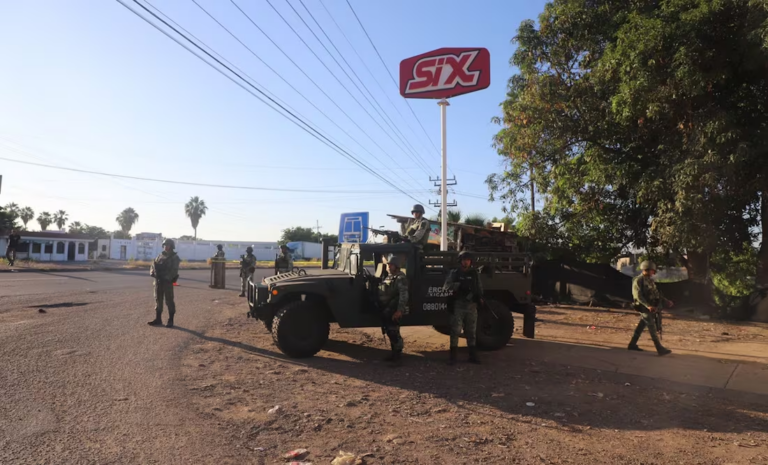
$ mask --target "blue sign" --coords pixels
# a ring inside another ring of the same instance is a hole
[[[339,235],[339,241],[343,243],[364,243],[368,241],[369,213],[367,212],[360,212],[356,213],[343,213],[340,218]]]

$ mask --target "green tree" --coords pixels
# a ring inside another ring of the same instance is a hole
[[[318,235],[314,229],[307,227],[302,227],[297,227],[287,228],[282,231],[279,241],[280,244],[285,244],[289,242],[320,242],[321,240],[327,238],[338,242],[338,235],[330,234],[324,234],[322,233]]]
[[[112,237],[115,239],[122,239],[129,240],[133,237],[129,233],[123,230],[117,230],[112,233]]]
[[[486,227],[488,220],[484,215],[480,214],[470,214],[465,217],[463,221],[464,224],[481,227]]]
[[[544,213],[527,226],[554,228],[566,246],[587,251],[598,245],[601,256],[630,245],[673,252],[687,268],[692,279],[709,283],[709,259],[718,247],[733,248],[753,239],[756,226],[766,227],[766,210],[760,208],[768,178],[768,158],[764,129],[768,126],[768,82],[765,78],[768,53],[760,33],[768,17],[768,11],[756,2],[733,0],[606,1],[558,0],[548,3],[538,23],[523,21],[514,40],[519,44],[511,62],[520,70],[510,80],[502,117],[495,120],[504,126],[493,141],[506,164],[504,172],[486,179],[493,196],[505,202],[509,211],[520,212],[528,210],[526,195],[532,181],[546,200]],[[537,228],[530,232],[542,237]]]
[[[193,196],[185,205],[185,214],[190,219],[194,232],[194,238],[197,239],[197,230],[200,220],[206,213],[208,208],[203,200],[196,196]]]
[[[183,241],[190,241],[203,240],[203,239],[195,237],[196,236],[187,235],[183,235],[179,237],[178,236],[178,240]]]
[[[49,225],[53,223],[53,219],[52,215],[48,212],[43,212],[38,216],[37,221],[40,225],[42,231],[46,231]]]
[[[5,234],[10,231],[17,228],[16,223],[16,215],[7,207],[0,207],[0,233]]]
[[[18,216],[20,213],[20,207],[15,203],[9,203],[4,207],[6,212],[12,215]]]
[[[130,231],[135,224],[139,220],[139,215],[132,207],[128,207],[121,212],[116,218],[116,220],[121,228],[121,231],[130,238]]]
[[[32,220],[35,216],[35,212],[29,207],[25,207],[20,209],[19,214],[19,218],[22,222],[24,226],[24,229],[28,228],[27,227],[28,222]]]
[[[71,234],[82,234],[85,228],[85,225],[78,221],[73,221],[75,222],[70,223],[68,232]]]
[[[53,221],[57,226],[59,230],[63,229],[67,221],[69,220],[68,215],[64,210],[60,210],[55,212],[52,217]]]

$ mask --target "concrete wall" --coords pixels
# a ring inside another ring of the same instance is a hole
[[[176,241],[176,251],[182,260],[193,261],[205,261],[216,253],[218,244],[224,245],[224,251],[227,260],[239,260],[240,255],[246,254],[245,248],[253,245],[255,254],[258,260],[274,260],[275,254],[280,252],[276,242],[236,242],[214,241]],[[102,253],[107,254],[108,258],[118,260],[142,260],[151,261],[162,252],[162,240],[144,241],[116,239],[99,239],[97,256]],[[106,247],[106,252],[101,251]]]

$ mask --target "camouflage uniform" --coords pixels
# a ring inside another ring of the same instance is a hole
[[[151,267],[150,275],[155,278],[154,289],[154,294],[156,305],[155,309],[156,313],[156,321],[160,322],[163,309],[163,305],[164,299],[168,308],[169,318],[169,325],[173,326],[173,320],[176,309],[175,305],[173,284],[177,281],[179,273],[179,265],[181,261],[177,253],[173,251],[169,252],[163,251],[154,261]]]
[[[288,251],[282,251],[278,257],[276,263],[277,273],[282,273],[289,272],[293,270],[294,264],[291,253]]]
[[[412,218],[407,224],[405,232],[405,236],[409,238],[410,241],[421,249],[428,244],[431,227],[429,221],[423,217],[420,219]]]
[[[477,269],[471,268],[465,271],[461,267],[451,271],[443,287],[445,291],[453,290],[453,306],[450,318],[451,333],[450,338],[450,348],[454,349],[458,348],[458,340],[463,328],[468,347],[474,348],[476,344],[477,314],[477,304],[483,296],[483,289]]]
[[[249,252],[245,255],[241,256],[240,268],[241,290],[241,296],[244,296],[247,290],[247,285],[249,276],[255,271],[255,267],[257,263],[257,258],[251,253],[253,252]]]
[[[653,306],[657,311],[661,311],[660,306],[669,301],[662,296],[652,277],[641,274],[634,279],[632,289],[635,309],[641,314],[641,318],[635,330],[629,345],[629,349],[634,350],[638,350],[637,343],[644,329],[647,327],[657,350],[660,354],[667,351],[662,345],[657,332],[656,322],[653,313],[648,309]]]
[[[404,317],[408,312],[408,285],[406,276],[402,271],[398,270],[397,272],[389,275],[383,280],[379,286],[379,300],[383,313],[383,329],[390,341],[391,348],[394,354],[400,355],[404,347],[404,343],[400,333],[400,322],[391,319],[395,312],[400,311]]]
[[[222,250],[217,250],[213,258],[215,259],[219,259],[224,260],[225,258],[225,252]]]

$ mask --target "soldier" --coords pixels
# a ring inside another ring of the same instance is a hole
[[[290,250],[287,245],[284,244],[280,246],[281,252],[279,256],[276,261],[276,271],[278,274],[292,271],[294,264]]]
[[[387,259],[388,276],[379,284],[379,302],[381,306],[383,323],[382,330],[390,340],[391,352],[384,360],[390,362],[397,362],[401,359],[404,343],[400,333],[400,319],[408,313],[408,284],[406,276],[400,269],[400,263],[395,255],[390,255]]]
[[[175,306],[173,285],[177,282],[178,278],[179,265],[181,260],[175,252],[175,242],[171,239],[165,239],[162,244],[164,248],[163,252],[156,257],[151,267],[150,275],[155,278],[154,288],[156,319],[147,323],[152,326],[162,326],[162,321],[163,301],[165,301],[168,307],[169,318],[166,326],[171,329],[174,325]]]
[[[628,350],[637,351],[643,350],[636,344],[647,325],[650,334],[659,356],[670,354],[672,351],[663,347],[658,335],[655,318],[655,313],[661,311],[660,305],[665,304],[670,307],[674,304],[671,301],[663,297],[657,288],[653,278],[656,273],[656,265],[650,261],[643,261],[640,266],[642,273],[633,280],[633,289],[634,307],[641,315],[641,319],[636,328],[632,338],[628,346]]]
[[[408,240],[422,250],[429,240],[430,226],[429,221],[423,217],[425,211],[423,205],[415,204],[412,210],[413,219],[409,220],[406,227],[405,235]]]
[[[477,307],[478,303],[484,305],[483,290],[479,274],[473,266],[473,256],[467,251],[461,251],[459,255],[460,267],[451,270],[443,286],[445,292],[452,291],[452,307],[450,317],[451,332],[450,337],[450,349],[449,364],[453,366],[456,362],[458,349],[458,340],[463,327],[469,351],[469,361],[476,364],[480,363],[476,350]]]
[[[16,255],[16,250],[19,246],[21,238],[19,234],[13,229],[7,239],[8,244],[7,245],[6,257],[8,261],[10,266],[14,266]]]
[[[245,297],[247,288],[247,284],[249,276],[256,271],[255,270],[257,260],[253,252],[253,247],[249,245],[246,249],[246,255],[241,256],[240,266],[241,292],[240,297]]]
[[[225,258],[225,253],[223,250],[223,246],[224,245],[221,244],[217,245],[217,251],[214,256],[213,258],[216,259],[224,260]]]

